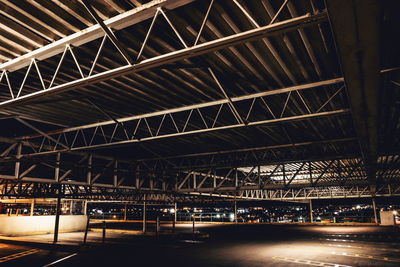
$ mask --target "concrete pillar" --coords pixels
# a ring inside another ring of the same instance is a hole
[[[124,211],[124,219],[126,222],[127,218],[127,204],[125,204]]]
[[[143,209],[143,233],[147,232],[146,231],[146,200],[144,196]]]
[[[309,207],[310,217],[310,221],[311,223],[314,222],[313,215],[312,200],[311,198],[309,201]]]
[[[35,199],[32,199],[31,203],[30,212],[30,216],[33,216],[34,212]]]
[[[373,196],[372,201],[373,207],[374,217],[375,223],[378,224],[378,219],[376,207],[375,199]]]
[[[53,243],[57,243],[58,239],[59,224],[60,216],[61,200],[61,199],[59,196],[57,199],[56,210],[55,221],[54,236]]]

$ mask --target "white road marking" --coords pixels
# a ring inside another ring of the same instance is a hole
[[[55,261],[45,265],[42,267],[47,267],[58,263],[72,257],[77,255],[79,253],[74,253],[70,255]]]

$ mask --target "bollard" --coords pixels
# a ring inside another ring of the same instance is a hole
[[[104,219],[103,224],[102,238],[102,242],[105,243],[106,235],[106,222]]]

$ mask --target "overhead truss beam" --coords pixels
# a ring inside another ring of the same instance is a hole
[[[29,154],[22,153],[20,157],[39,155],[52,154],[60,152],[75,151],[94,148],[106,147],[181,136],[192,134],[198,134],[230,129],[252,126],[263,125],[328,116],[339,115],[348,113],[348,109],[344,107],[329,111],[325,107],[332,97],[320,107],[309,113],[290,114],[285,116],[277,116],[269,107],[266,97],[279,94],[288,94],[278,113],[283,114],[289,109],[287,103],[291,96],[290,92],[337,84],[343,82],[341,78],[307,84],[236,97],[198,104],[140,115],[122,118],[76,127],[69,128],[17,138],[22,141],[30,140],[32,142],[47,144],[49,145],[36,147],[34,152]],[[241,109],[232,109],[232,103],[241,104]],[[238,120],[237,116],[243,117],[246,113],[246,122]],[[257,111],[255,103],[259,105]]]
[[[62,53],[67,45],[74,46],[80,46],[99,38],[103,37],[104,33],[102,28],[98,23],[79,32],[70,35],[19,57],[4,63],[0,65],[0,69],[12,72],[30,65],[31,61],[34,59],[39,61],[44,60],[58,54]],[[187,5],[195,1],[196,0],[154,0],[104,21],[104,25],[111,29],[117,31],[141,22],[153,17],[159,7],[171,10]]]
[[[71,53],[80,72],[81,78],[72,81],[57,85],[51,84],[47,87],[44,81],[40,75],[40,71],[37,65],[37,60],[40,58],[35,57],[31,58],[25,77],[27,77],[31,68],[36,68],[39,75],[39,79],[43,87],[37,91],[24,92],[24,81],[18,90],[12,88],[12,83],[7,82],[10,90],[10,98],[0,103],[0,108],[10,107],[14,105],[41,98],[45,96],[58,94],[83,87],[88,85],[106,80],[172,63],[185,59],[209,53],[229,47],[261,38],[281,34],[285,32],[309,26],[326,20],[328,15],[324,12],[312,15],[308,14],[246,31],[188,47],[186,45],[181,38],[185,48],[150,58],[139,61],[134,64],[129,64],[102,72],[85,76],[80,67],[77,59],[69,43],[59,52],[67,53]],[[10,66],[4,64],[0,66],[1,76],[8,80],[11,79]],[[12,94],[15,90],[19,93],[16,95]],[[180,37],[175,28],[173,28],[176,34]],[[146,39],[142,45],[146,45]],[[57,69],[54,75],[57,75]],[[63,62],[61,58],[60,64]],[[111,26],[104,24],[108,27]]]

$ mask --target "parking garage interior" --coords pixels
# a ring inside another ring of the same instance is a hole
[[[400,70],[399,0],[23,0],[0,0],[0,263],[9,266],[281,266],[398,266],[400,259]]]

